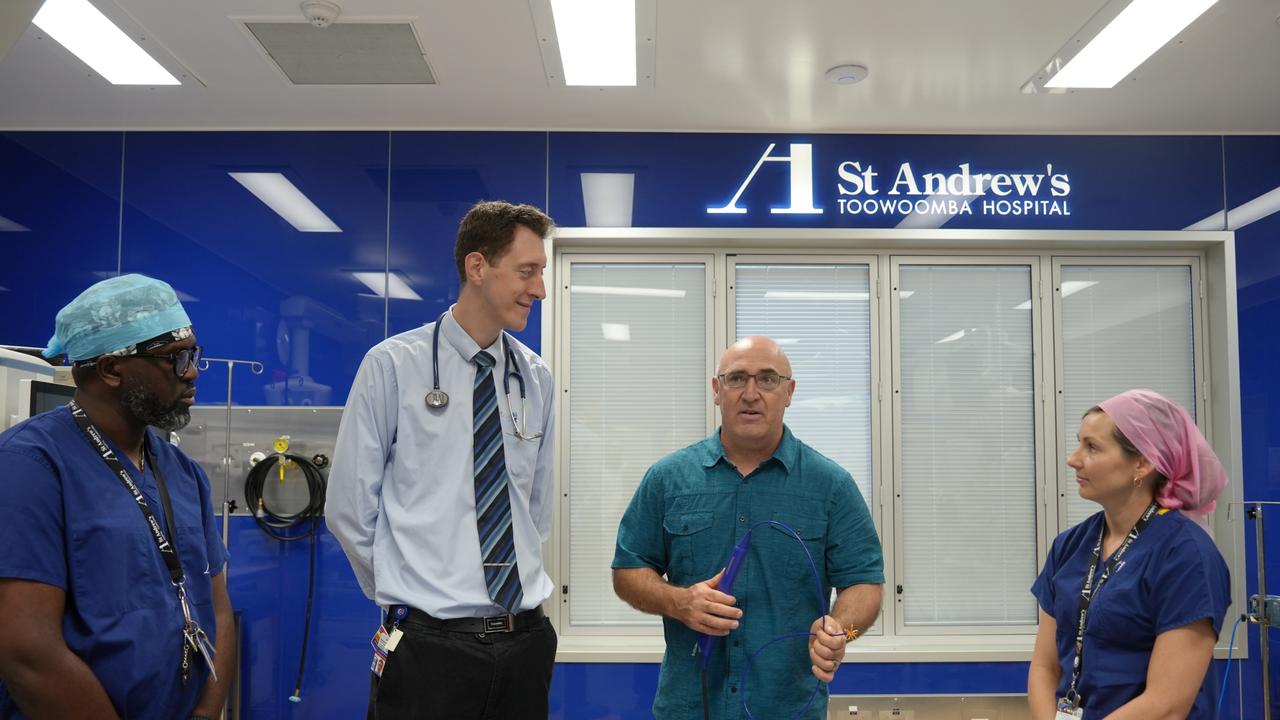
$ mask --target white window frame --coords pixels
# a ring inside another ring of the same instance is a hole
[[[556,425],[558,498],[555,528],[559,536],[552,538],[551,544],[558,547],[554,597],[558,597],[558,627],[563,633],[582,636],[626,636],[661,637],[660,623],[653,627],[571,625],[569,621],[573,595],[568,583],[568,565],[570,554],[570,533],[562,531],[571,521],[570,485],[564,476],[567,472],[567,463],[560,463],[559,458],[569,458],[570,444],[570,396],[572,389],[567,382],[571,375],[570,326],[572,294],[569,290],[572,264],[641,265],[664,264],[704,264],[706,289],[704,315],[708,323],[715,323],[716,256],[708,253],[684,254],[656,253],[600,254],[576,253],[562,253],[556,259],[556,277],[560,278],[561,286],[556,310],[559,342],[556,352],[557,421]],[[714,403],[709,390],[709,379],[714,370],[716,360],[715,337],[710,332],[706,339],[708,390],[705,397],[706,435],[714,429],[717,418]]]
[[[893,438],[901,438],[901,373],[899,345],[900,339],[901,299],[898,294],[901,267],[906,266],[993,266],[1026,267],[1030,284],[1032,337],[1033,431],[1035,476],[1034,481],[1034,508],[1044,508],[1044,437],[1042,365],[1042,322],[1039,316],[1041,257],[1033,255],[991,254],[978,255],[968,254],[922,255],[895,254],[890,258],[891,268],[889,297],[892,317],[889,342],[892,355],[892,394]],[[902,609],[903,599],[896,584],[886,588],[886,599],[892,599],[895,610],[895,634],[903,637],[963,635],[974,636],[1035,635],[1036,623],[1021,625],[960,625],[913,627],[906,625]],[[895,439],[893,453],[893,472],[895,576],[900,579],[905,577],[905,558],[897,549],[903,547],[904,542],[901,498],[901,445]],[[1037,512],[1035,533],[1037,566],[1042,565],[1045,516],[1042,512]]]
[[[1214,515],[1217,542],[1232,573],[1232,594],[1239,605],[1245,598],[1244,517],[1239,510],[1242,488],[1241,416],[1234,233],[1218,231],[1097,231],[660,228],[557,228],[555,236],[547,241],[548,275],[559,278],[565,254],[606,262],[659,258],[687,261],[693,255],[713,255],[708,364],[728,342],[727,293],[730,256],[776,259],[875,256],[881,296],[889,284],[891,257],[1015,257],[1039,257],[1039,297],[1033,297],[1034,314],[1042,329],[1038,345],[1041,391],[1036,415],[1041,456],[1038,527],[1044,527],[1038,566],[1058,530],[1058,433],[1056,332],[1053,300],[1044,296],[1053,286],[1053,261],[1061,257],[1068,264],[1094,264],[1109,257],[1119,264],[1152,264],[1156,258],[1197,259],[1200,269],[1197,347],[1204,367],[1202,407],[1196,414],[1211,439],[1231,478]],[[884,637],[865,637],[849,649],[848,662],[1026,661],[1030,659],[1033,635],[898,634],[893,599],[897,579],[895,549],[885,542]],[[570,518],[558,513],[547,550],[547,567],[557,585],[545,608],[560,633],[558,662],[659,662],[666,647],[661,634],[585,634],[564,624],[561,568],[568,565],[561,530]],[[873,328],[873,362],[879,362],[877,445],[879,505],[892,493],[895,443],[889,384],[883,374],[893,362],[891,343]],[[542,310],[543,352],[560,383],[566,376],[560,362],[567,354],[561,284],[547,282],[550,293]],[[893,509],[876,508],[881,538],[896,534]],[[890,327],[892,302],[879,302],[872,319],[882,330]],[[562,449],[567,431],[565,394],[562,387],[557,419]],[[1233,656],[1247,658],[1247,644],[1238,638]],[[556,461],[556,481],[562,488],[566,480],[559,456]],[[1219,640],[1216,657],[1227,657],[1226,633]]]

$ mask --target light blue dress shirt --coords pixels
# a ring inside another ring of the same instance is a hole
[[[474,494],[472,394],[476,368],[471,358],[482,349],[456,321],[451,310],[442,319],[439,347],[439,387],[450,396],[446,408],[431,409],[424,399],[433,386],[432,343],[435,322],[387,339],[367,352],[357,374],[341,420],[327,492],[326,523],[346,552],[363,592],[380,606],[407,605],[444,619],[491,616],[506,612],[490,599],[484,579],[476,519]],[[537,607],[550,596],[553,586],[544,566],[541,549],[550,536],[554,504],[553,451],[553,379],[547,364],[527,347],[504,332],[487,350],[493,358],[512,510],[513,533],[524,596],[521,611]],[[509,396],[501,388],[508,359],[503,337],[514,354],[526,387],[527,416],[520,419],[524,436],[543,435],[530,441],[516,436],[511,411],[522,412],[517,378],[511,376]]]

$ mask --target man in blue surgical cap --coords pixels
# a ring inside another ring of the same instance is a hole
[[[147,426],[176,431],[189,421],[200,352],[189,320],[170,285],[141,275],[125,275],[94,284],[60,311],[45,357],[66,356],[72,363],[77,393],[67,406],[32,418],[0,434],[0,718],[126,718],[135,719],[214,718],[220,714],[233,666],[232,612],[223,571],[226,555],[213,516],[208,479],[198,465]]]

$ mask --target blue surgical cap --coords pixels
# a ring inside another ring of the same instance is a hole
[[[101,281],[88,288],[57,313],[54,333],[42,355],[49,358],[65,354],[72,361],[84,360],[119,351],[165,333],[188,327],[191,323],[173,288],[163,281],[137,274],[128,274]]]

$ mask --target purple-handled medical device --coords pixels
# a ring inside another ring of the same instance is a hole
[[[735,580],[745,560],[751,537],[751,531],[749,530],[734,547],[727,561],[717,587],[720,592],[731,595]],[[717,637],[700,633],[694,652],[700,656],[698,661],[699,669],[705,671],[708,664],[710,655]]]

